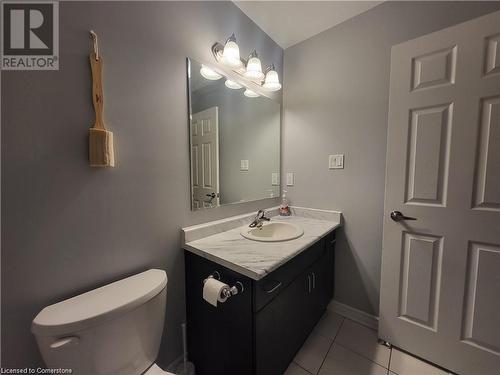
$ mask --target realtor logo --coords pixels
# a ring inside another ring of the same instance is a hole
[[[1,68],[5,70],[59,70],[58,56],[59,52],[59,36],[58,3],[46,1],[4,1],[2,5],[2,45]]]

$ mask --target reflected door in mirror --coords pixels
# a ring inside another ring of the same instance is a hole
[[[219,159],[218,116],[218,108],[215,106],[205,110],[192,114],[191,125],[191,160],[192,182],[193,208],[206,208],[219,206],[220,202],[219,197]]]

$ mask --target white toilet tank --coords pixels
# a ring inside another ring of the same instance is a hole
[[[73,370],[72,375],[140,375],[155,362],[157,356],[163,329],[166,301],[167,276],[164,270],[152,269],[121,280],[44,308],[33,320],[32,331],[35,336],[43,358],[48,368],[65,368]]]

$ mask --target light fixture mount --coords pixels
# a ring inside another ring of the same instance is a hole
[[[258,58],[258,55],[255,48],[249,55],[248,58],[247,62],[252,58]]]

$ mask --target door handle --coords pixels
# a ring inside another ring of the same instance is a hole
[[[316,286],[316,276],[314,272],[312,272],[312,289],[314,290]]]
[[[308,292],[310,295],[311,291],[311,275],[309,274],[307,275],[308,279]]]
[[[212,201],[219,195],[217,195],[213,192],[210,194],[206,194],[206,197],[210,198],[206,200],[203,201],[206,203],[212,204]]]
[[[404,215],[399,211],[393,211],[390,213],[390,217],[393,221],[398,222],[408,220],[417,220],[417,219],[413,217],[409,217]]]

